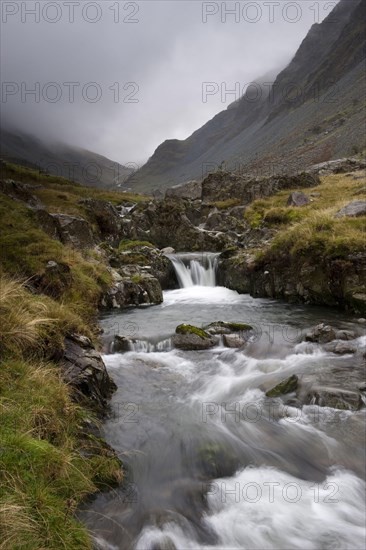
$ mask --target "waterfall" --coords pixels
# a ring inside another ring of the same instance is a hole
[[[218,263],[218,254],[207,253],[205,254],[191,254],[169,255],[175,270],[180,287],[181,288],[187,288],[197,286],[216,287],[216,274]]]

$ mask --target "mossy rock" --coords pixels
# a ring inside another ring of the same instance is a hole
[[[298,384],[298,375],[293,375],[288,378],[284,380],[271,389],[266,392],[266,397],[277,397],[281,395],[290,393],[296,391]]]
[[[216,338],[209,334],[204,330],[194,326],[186,324],[181,324],[176,329],[176,334],[172,337],[173,344],[176,348],[188,351],[197,351],[202,350],[209,349],[215,346],[217,342]]]
[[[176,334],[181,334],[185,335],[189,334],[193,334],[203,339],[208,338],[210,338],[210,334],[209,334],[204,330],[195,326],[187,324],[180,324],[176,329]]]
[[[209,478],[227,477],[233,475],[239,465],[239,460],[237,455],[231,447],[219,442],[207,442],[201,446],[198,450],[197,462],[203,474]]]
[[[217,322],[210,323],[209,325],[205,326],[205,330],[210,334],[229,334],[249,331],[254,329],[250,324],[243,323],[216,321]]]

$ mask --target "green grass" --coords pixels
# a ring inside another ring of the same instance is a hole
[[[155,246],[151,243],[147,241],[122,240],[119,245],[119,251],[122,251],[121,252],[134,250],[136,248],[144,247],[155,248]]]
[[[74,511],[86,496],[108,486],[112,486],[123,479],[120,462],[97,438],[90,436],[85,428],[87,421],[96,423],[92,414],[72,401],[70,388],[62,379],[56,365],[45,358],[57,349],[62,348],[64,337],[68,332],[81,331],[88,333],[88,329],[78,317],[63,306],[48,297],[32,295],[22,284],[3,276],[0,280],[0,353],[1,365],[0,388],[0,487],[0,546],[1,550],[53,548],[91,549],[92,545],[86,529],[75,518]]]

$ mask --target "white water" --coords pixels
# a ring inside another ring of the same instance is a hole
[[[365,409],[353,413],[310,404],[299,409],[278,399],[267,401],[265,390],[292,374],[304,376],[339,368],[346,369],[345,381],[355,367],[355,356],[340,357],[325,351],[321,345],[301,342],[301,333],[322,320],[335,324],[339,313],[309,308],[250,298],[225,288],[214,287],[216,257],[212,256],[197,267],[198,258],[175,258],[175,266],[182,288],[164,293],[164,303],[158,307],[111,316],[110,323],[123,335],[124,327],[135,323],[136,335],[128,353],[105,355],[105,363],[119,388],[112,401],[116,416],[104,424],[105,438],[118,451],[132,473],[133,490],[126,493],[136,498],[129,501],[123,488],[97,497],[86,521],[95,534],[99,547],[110,550],[301,550],[356,550],[365,548],[364,463],[364,433]],[[219,319],[250,323],[258,327],[257,338],[240,351],[219,347],[203,352],[187,352],[171,349],[171,337],[177,324],[184,322],[200,325]],[[226,474],[208,474],[200,458],[201,449],[210,446],[224,450],[221,464],[226,465]],[[366,343],[366,337],[354,341],[360,352]],[[355,328],[345,320],[342,328]],[[234,457],[234,465],[230,469],[230,457]]]
[[[173,264],[181,288],[189,288],[194,286],[215,287],[216,285],[216,274],[218,263],[218,255],[213,254],[204,256],[204,263],[202,260],[202,255],[195,254],[187,255],[182,254],[180,255],[170,255],[169,257]]]

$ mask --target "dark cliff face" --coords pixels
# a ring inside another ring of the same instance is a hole
[[[346,149],[360,144],[363,138],[362,113],[359,108],[364,84],[365,26],[365,0],[341,0],[322,23],[313,25],[289,65],[277,75],[270,95],[267,87],[263,86],[261,99],[254,102],[244,95],[239,101],[217,115],[185,140],[169,140],[160,145],[149,160],[130,180],[131,186],[137,190],[150,191],[155,188],[164,188],[193,179],[200,179],[224,160],[230,171],[243,166],[255,158],[258,163],[270,158],[278,165],[280,157],[286,162],[292,157],[304,167],[310,164],[327,160],[352,153]],[[321,139],[309,133],[309,128],[318,128],[326,133]],[[339,124],[344,126],[339,134],[338,120],[345,111],[347,116]],[[334,119],[335,123],[330,127],[326,122]]]

